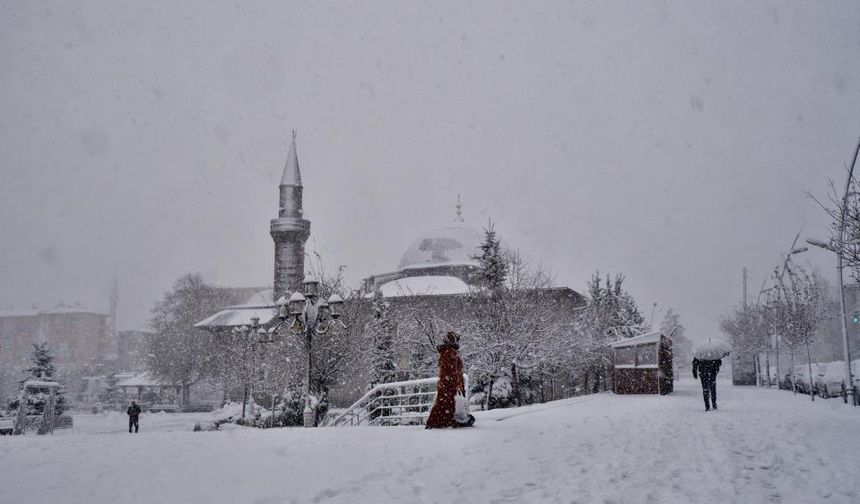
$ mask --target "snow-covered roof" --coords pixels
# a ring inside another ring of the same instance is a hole
[[[228,308],[217,313],[195,324],[195,327],[203,328],[210,327],[234,326],[251,325],[251,318],[258,318],[260,324],[266,324],[275,318],[277,314],[277,308],[274,304],[270,306],[250,307],[240,306]]]
[[[266,324],[274,319],[277,315],[277,306],[272,302],[273,290],[267,289],[255,293],[243,304],[226,308],[199,322],[193,326],[201,328],[216,327],[227,327],[247,325],[251,325],[251,319],[255,317],[259,319],[259,324]]]
[[[610,347],[617,348],[652,343],[659,341],[662,334],[659,330],[652,332],[620,340],[609,344]]]
[[[419,276],[403,278],[383,284],[380,288],[384,297],[395,297],[419,295],[440,295],[461,294],[469,292],[470,288],[464,281],[458,278],[449,276],[434,276]]]
[[[50,388],[59,387],[59,383],[53,381],[31,380],[27,380],[24,384],[24,388]]]
[[[43,315],[64,314],[75,314],[80,313],[89,314],[106,315],[106,313],[88,308],[77,304],[73,305],[66,305],[62,303],[54,307],[46,309],[31,308],[0,310],[0,317],[23,317]]]
[[[123,387],[146,386],[152,387],[157,386],[172,385],[161,380],[157,379],[148,372],[143,372],[141,373],[137,373],[130,377],[122,379],[117,382],[117,386]]]
[[[429,231],[412,242],[404,253],[398,266],[398,270],[436,266],[451,265],[478,265],[477,261],[472,257],[480,253],[480,248],[483,238],[483,232],[463,223],[453,223]]]

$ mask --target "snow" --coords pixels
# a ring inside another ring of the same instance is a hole
[[[122,387],[136,387],[140,386],[149,387],[154,387],[166,385],[170,384],[157,379],[148,372],[141,372],[121,379],[117,382],[117,386]]]
[[[273,289],[264,289],[254,293],[244,304],[228,307],[193,325],[200,328],[213,327],[251,326],[251,318],[258,318],[261,325],[267,324],[275,319],[277,315],[277,305],[272,302],[273,296]]]
[[[695,358],[703,360],[718,360],[726,357],[731,352],[732,348],[729,343],[721,339],[714,338],[710,338],[706,341],[698,344],[693,348],[693,354]]]
[[[207,318],[193,325],[201,328],[210,327],[241,326],[250,326],[252,322],[251,318],[259,318],[258,324],[264,325],[275,319],[277,315],[277,306],[272,304],[262,306],[240,305],[222,310]]]
[[[24,383],[24,387],[29,388],[44,388],[59,387],[59,382],[36,380],[28,380]]]
[[[469,292],[469,287],[465,282],[458,278],[449,276],[439,276],[432,275],[428,276],[422,276],[408,277],[383,284],[380,288],[384,297],[396,297],[418,295],[438,295],[463,294]]]
[[[398,270],[403,270],[445,265],[478,265],[474,256],[479,254],[484,235],[480,230],[462,223],[454,223],[435,229],[431,230],[412,242],[404,253],[398,266]]]
[[[609,344],[610,347],[619,348],[643,344],[652,343],[659,341],[662,334],[660,330],[620,340]]]
[[[845,376],[843,360],[827,362],[812,362],[813,374],[818,378],[824,382],[833,383],[841,383]],[[796,379],[806,378],[808,371],[808,366],[804,357],[798,357],[795,361],[795,375]],[[782,356],[782,362],[780,366],[780,373],[783,379],[791,370],[790,361],[787,356]],[[851,360],[851,368],[855,383],[857,382],[857,377],[860,372],[860,359]],[[772,377],[776,377],[776,368],[775,361],[771,357],[770,368],[770,373]]]
[[[860,438],[844,434],[857,431],[860,411],[837,400],[809,402],[786,391],[734,387],[726,380],[719,381],[720,411],[705,413],[698,384],[691,380],[678,382],[676,393],[668,396],[638,396],[590,395],[523,408],[477,412],[478,423],[474,429],[428,431],[415,427],[284,429],[234,429],[222,432],[190,432],[191,424],[213,415],[143,414],[140,434],[128,435],[125,414],[75,416],[75,428],[52,436],[1,437],[0,465],[3,469],[0,502],[74,502],[101,503],[204,502],[214,504],[455,502],[602,503],[853,503],[860,501]]]

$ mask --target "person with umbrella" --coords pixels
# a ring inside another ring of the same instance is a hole
[[[721,340],[713,340],[709,339],[708,342],[698,345],[694,350],[694,357],[692,367],[692,372],[694,379],[699,378],[701,381],[706,411],[717,410],[716,378],[722,363],[722,359],[730,353],[731,348],[729,344]]]

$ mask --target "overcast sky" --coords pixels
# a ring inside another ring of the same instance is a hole
[[[491,218],[506,241],[553,270],[559,283],[581,291],[593,271],[621,273],[647,316],[656,301],[658,317],[669,305],[680,313],[693,339],[717,334],[717,318],[741,298],[741,267],[749,266],[753,293],[805,221],[804,236],[826,237],[828,220],[803,191],[825,195],[828,178],[842,179],[860,131],[860,5],[856,2],[513,2],[408,4],[402,1],[353,3],[285,2],[26,2],[3,0],[0,11],[0,308],[54,305],[62,300],[105,309],[115,266],[120,274],[119,328],[144,328],[152,304],[185,272],[202,272],[209,281],[228,286],[271,285],[273,246],[267,227],[277,211],[277,188],[293,128],[298,129],[298,151],[305,187],[305,215],[313,222],[309,248],[320,250],[329,268],[345,263],[350,281],[395,268],[406,247],[422,230],[452,221],[457,193],[462,194],[466,221],[481,227]],[[834,258],[812,251],[805,257],[830,275]]]

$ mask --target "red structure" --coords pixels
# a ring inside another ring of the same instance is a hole
[[[613,351],[613,392],[617,394],[657,394],[664,395],[673,392],[672,340],[658,331],[611,343],[610,346]]]

